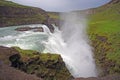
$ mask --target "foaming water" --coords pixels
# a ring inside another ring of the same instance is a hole
[[[17,46],[23,49],[27,49],[36,50],[42,52],[47,52],[59,54],[61,55],[67,67],[71,73],[74,77],[95,77],[97,76],[94,59],[93,58],[93,54],[91,48],[88,43],[89,43],[89,41],[86,34],[86,22],[84,17],[76,14],[77,13],[69,13],[71,14],[62,15],[64,23],[63,21],[62,26],[60,30],[56,27],[54,25],[55,30],[54,33],[51,33],[48,27],[45,25],[37,24],[39,25],[30,25],[18,26],[14,27],[0,28],[0,45],[9,47],[13,46]],[[15,28],[20,27],[27,27],[25,26],[34,27],[42,27],[44,30],[44,32],[40,32],[26,31],[23,32],[15,31]]]
[[[13,46],[17,46],[23,49],[27,49],[36,50],[42,52],[45,48],[42,42],[47,40],[48,38],[48,33],[51,33],[47,30],[49,30],[46,25],[36,24],[38,25],[29,25],[15,26],[10,27],[0,28],[0,45],[3,46],[11,47]],[[41,32],[27,31],[19,32],[21,31],[15,31],[16,28],[21,27],[29,27],[27,26],[32,27],[43,27],[43,28],[45,32]]]
[[[92,49],[91,48],[89,44],[89,40],[86,34],[86,21],[84,16],[79,15],[75,13],[68,13],[66,14],[62,14],[62,20],[65,22],[62,22],[62,26],[60,31],[56,28],[54,33],[50,35],[47,42],[45,42],[45,51],[50,52],[62,54],[60,55],[62,56],[64,61],[65,61],[66,65],[71,73],[74,77],[96,77],[97,75],[97,73],[95,63],[93,57]]]

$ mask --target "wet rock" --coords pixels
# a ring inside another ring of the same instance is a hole
[[[31,30],[35,32],[44,32],[43,28],[41,27],[33,27],[35,28],[29,27],[22,27],[14,29],[17,31],[31,31]]]
[[[10,48],[4,47],[1,46],[0,49],[0,65],[4,64],[6,61],[9,62],[9,67],[11,64],[11,66],[28,74],[32,74],[37,76],[38,77],[43,78],[43,80],[69,80],[74,78],[72,76],[66,67],[64,62],[63,61],[63,60],[60,55],[56,54],[52,54],[48,53],[45,54],[36,52],[37,51],[27,50],[23,50],[17,47]],[[11,73],[8,72],[8,73],[4,73],[4,75],[7,74],[6,75],[10,74],[14,77]],[[8,80],[8,77],[5,78],[7,79],[3,79],[3,78],[0,80]],[[16,72],[16,76],[18,75]],[[29,80],[33,79],[31,78],[32,79],[27,79]],[[17,78],[13,79],[16,80],[16,79]],[[21,74],[20,75],[22,78]],[[20,79],[23,80],[25,79]]]
[[[45,80],[68,80],[72,77],[65,65],[65,64],[62,59],[60,55],[55,54],[51,54],[47,53],[48,54],[41,54],[37,55],[34,57],[32,57],[25,62],[23,61],[26,65],[27,63],[26,68],[26,73],[30,74],[34,74],[39,77],[43,78]]]
[[[33,28],[27,27],[20,27],[22,28],[17,28],[14,30],[19,31],[28,31],[32,29]]]

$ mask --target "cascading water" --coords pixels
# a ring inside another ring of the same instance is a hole
[[[66,15],[62,15],[63,18],[62,18],[64,22],[62,22],[63,26],[62,24],[61,31],[60,31],[56,28],[55,27],[55,32],[49,36],[48,41],[44,43],[46,48],[45,47],[45,52],[49,52],[61,54],[61,57],[62,55],[64,62],[65,60],[66,65],[71,73],[74,77],[96,77],[97,75],[95,64],[93,57],[92,50],[88,43],[89,43],[89,41],[86,34],[86,25],[85,21],[86,22],[84,17],[79,15],[75,13],[67,13]]]
[[[10,27],[0,28],[0,45],[3,46],[11,47],[12,46],[17,46],[23,49],[27,49],[36,50],[42,52],[45,48],[42,42],[47,40],[48,38],[48,36],[50,32],[46,25],[36,24],[32,24],[34,25],[28,25],[14,26]],[[35,32],[31,30],[32,31],[21,31],[23,32],[19,31],[15,31],[16,28],[25,27],[27,26],[28,28],[28,26],[33,28],[34,27],[42,27],[44,31],[45,32]]]
[[[15,31],[15,28],[18,28],[16,27],[14,27],[0,28],[0,45],[9,47],[13,46],[17,46],[23,49],[27,49],[36,50],[42,52],[42,51],[46,53],[47,52],[59,54],[61,55],[69,70],[74,77],[96,77],[97,75],[94,60],[92,56],[92,52],[91,48],[88,43],[89,43],[89,41],[86,34],[86,22],[84,17],[79,16],[75,13],[71,13],[69,14],[63,15],[63,18],[62,18],[64,22],[61,23],[63,24],[60,30],[56,27],[55,28],[55,32],[53,33],[50,32],[49,28],[45,25],[37,24],[39,25],[28,25],[26,26],[33,27],[42,27],[44,30],[44,32],[40,32],[26,31],[23,32]],[[17,26],[20,27],[25,27],[23,26]]]

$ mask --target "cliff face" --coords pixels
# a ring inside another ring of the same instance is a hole
[[[91,40],[92,42],[92,46],[94,47],[94,51],[96,62],[99,67],[100,68],[101,68],[100,72],[100,76],[104,76],[112,74],[120,74],[120,52],[119,48],[120,40],[120,36],[119,38],[120,32],[119,34],[120,30],[120,0],[113,0],[108,3],[98,8],[95,8],[92,14],[90,15],[89,20],[89,28],[88,32]]]
[[[0,80],[42,80],[42,79],[37,77],[34,75],[27,74],[18,70],[15,69],[4,64],[0,64]]]
[[[85,10],[80,11],[76,11],[76,12],[88,15],[88,27],[89,25],[87,32],[88,30],[89,37],[92,43],[91,42],[91,46],[93,46],[94,50],[93,49],[94,53],[96,62],[100,75],[99,73],[99,76],[105,76],[113,74],[120,74],[120,36],[119,38],[120,32],[120,0],[112,0],[106,4],[103,5],[99,7]]]
[[[1,16],[0,25],[2,27],[15,25],[30,24],[41,23],[45,23],[47,21],[48,17],[48,16],[45,11],[37,8],[24,8],[14,7],[4,6],[0,6],[0,18]]]
[[[4,47],[0,46],[0,68],[3,68],[1,69],[3,70],[0,69],[0,79],[5,80],[12,79],[10,80],[25,80],[25,78],[29,80],[42,80],[39,78],[42,78],[44,80],[66,80],[73,79],[72,75],[69,72],[65,65],[65,64],[62,59],[60,55],[56,54],[52,54],[48,53],[45,54],[30,50],[23,50],[17,47],[10,48],[6,47]],[[32,77],[30,74],[35,75],[38,77],[33,76],[33,77],[34,78],[30,78]],[[20,75],[20,77],[18,77],[18,79],[14,76],[17,76]],[[17,70],[16,69],[15,71],[15,67],[17,69],[19,69]],[[3,76],[4,74],[5,76],[5,77]],[[10,68],[13,67],[14,67],[14,68]],[[20,70],[19,72],[18,70],[19,70]],[[26,78],[25,76],[26,74]],[[9,69],[11,70],[8,70]],[[7,72],[4,72],[5,71]],[[26,73],[23,73],[24,72]]]
[[[0,2],[0,27],[14,26],[19,25],[34,24],[44,24],[48,26],[50,29],[52,33],[54,29],[51,24],[53,24],[55,20],[50,18],[46,11],[43,10],[39,8],[24,6],[8,1],[2,0]],[[52,23],[51,21],[52,19]]]

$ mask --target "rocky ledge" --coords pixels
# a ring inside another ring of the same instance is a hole
[[[23,50],[17,47],[8,48],[6,47],[2,47],[1,45],[0,50],[0,63],[3,64],[7,65],[7,67],[0,67],[9,72],[7,73],[3,73],[5,72],[0,69],[0,79],[4,80],[8,80],[9,76],[13,76],[14,78],[14,76],[19,74],[21,75],[21,72],[25,72],[25,74],[26,76],[26,73],[30,75],[36,75],[38,77],[43,79],[44,80],[68,80],[73,79],[72,75],[69,72],[65,65],[65,64],[62,59],[60,55],[56,54],[52,54],[48,53],[44,54],[34,51],[30,50]],[[4,79],[5,76],[2,76],[3,74],[7,76],[6,77],[6,79]],[[15,71],[13,72],[17,74],[13,75],[12,71],[13,71]],[[4,68],[6,68],[9,67],[8,69],[6,69]],[[9,71],[7,70],[10,69],[11,71]],[[12,68],[11,69],[10,66],[12,67],[14,67]],[[24,73],[23,75],[20,77],[24,76]],[[15,70],[16,68],[17,70],[17,71]],[[16,80],[18,79],[13,79]],[[30,80],[32,79],[27,79]],[[14,70],[12,69],[14,68],[14,69]],[[20,80],[19,78],[18,80]],[[22,80],[24,80],[23,78]],[[35,80],[34,78],[33,80]],[[18,71],[19,70],[21,71]]]
[[[31,31],[31,30],[35,32],[44,32],[43,28],[41,27],[33,27],[35,28],[29,27],[22,27],[14,29],[17,31]]]
[[[7,65],[0,63],[0,80],[42,80],[42,79],[37,77],[34,75],[27,74],[23,72],[21,72],[21,71],[8,66],[9,65]]]
[[[96,77],[82,78],[78,78],[74,79],[67,69],[64,62],[63,61],[60,55],[56,54],[52,54],[48,53],[44,54],[31,50],[24,50],[17,47],[11,47],[11,48],[0,46],[0,80],[31,80],[120,80],[120,75],[114,74],[115,75],[110,75],[103,77]]]
[[[11,1],[4,0],[0,0],[0,27],[4,27],[13,26],[21,25],[36,24],[43,24],[47,25],[51,32],[55,31],[54,30],[54,27],[50,24],[54,24],[56,23],[56,19],[53,19],[49,17],[48,13],[44,10],[40,8],[33,7],[21,5],[13,2]]]

